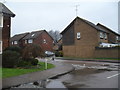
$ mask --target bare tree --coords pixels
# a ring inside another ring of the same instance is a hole
[[[61,35],[59,31],[57,30],[51,30],[48,32],[54,40],[55,44],[61,37]]]

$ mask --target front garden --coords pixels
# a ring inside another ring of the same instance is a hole
[[[28,46],[27,46],[23,49],[22,49],[19,47],[17,47],[13,46],[8,48],[3,51],[2,58],[2,68],[0,68],[1,71],[2,69],[2,78],[13,77],[11,76],[16,76],[32,72],[40,71],[45,70],[45,63],[43,62],[39,62],[36,58],[36,57],[45,58],[44,51],[40,48],[41,47],[33,44],[32,44]],[[47,69],[49,69],[55,67],[53,64],[48,63],[47,66],[48,64]]]
[[[38,63],[39,67],[39,68],[23,69],[25,68],[2,68],[2,78],[6,78],[20,75],[29,73],[34,72],[41,71],[45,70],[45,62],[40,62]],[[48,64],[47,69],[53,68],[56,67],[52,64],[48,63],[47,66]]]

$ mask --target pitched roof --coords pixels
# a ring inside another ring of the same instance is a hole
[[[18,41],[25,37],[27,34],[30,34],[28,33],[24,33],[22,34],[17,34],[12,37],[10,41],[12,42],[13,41]]]
[[[87,20],[83,19],[79,17],[76,17],[64,30],[60,33],[63,34],[73,23],[74,25],[74,22],[78,19],[79,19],[91,26],[97,30],[100,31],[108,33],[108,32],[97,26],[93,23]]]
[[[115,34],[120,36],[120,34],[115,32],[109,28],[99,23],[97,25],[99,28],[99,25],[103,27],[104,28],[105,28],[111,32]]]
[[[38,37],[41,33],[45,31],[46,30],[41,30],[39,31],[34,31],[30,33],[23,38],[24,40],[27,39],[33,39]]]
[[[6,14],[10,16],[10,17],[14,17],[16,15],[8,9],[3,3],[0,3],[0,13]]]

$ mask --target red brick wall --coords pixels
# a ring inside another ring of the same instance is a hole
[[[33,44],[37,44],[38,45],[45,51],[53,51],[53,40],[46,31],[45,31],[41,33],[37,38],[33,39]],[[29,44],[25,44],[25,40],[21,40],[23,47],[25,47],[27,45]],[[44,38],[46,41],[46,43],[43,43]]]
[[[44,51],[53,51],[53,39],[49,36],[47,32],[43,31],[45,32],[42,32],[42,33],[38,38],[34,39],[34,43],[37,44],[39,44]],[[43,43],[44,38],[46,41],[46,43]]]
[[[9,17],[4,16],[3,24],[2,35],[3,46],[3,50],[9,46],[10,34],[11,33],[10,30],[11,22],[11,18]]]

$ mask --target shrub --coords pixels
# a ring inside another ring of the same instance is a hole
[[[59,56],[62,57],[63,57],[63,52],[61,51],[59,51]]]
[[[11,50],[9,51],[15,51],[19,53],[21,53],[21,49],[22,50],[20,47],[16,46],[11,46],[7,48],[3,51]]]
[[[32,66],[30,62],[22,60],[18,62],[20,63],[17,64],[17,67],[28,67]]]
[[[63,52],[61,51],[56,51],[55,54],[56,57],[63,57]]]
[[[38,60],[33,58],[30,60],[32,65],[37,65],[38,64]]]
[[[2,59],[2,66],[6,68],[13,68],[17,65],[18,61],[19,57],[20,59],[20,54],[19,53],[14,51],[7,50],[3,52],[2,57],[3,61]]]
[[[32,63],[30,64],[32,65],[37,65],[38,64],[38,60],[33,58],[28,58],[24,59],[24,61]]]

